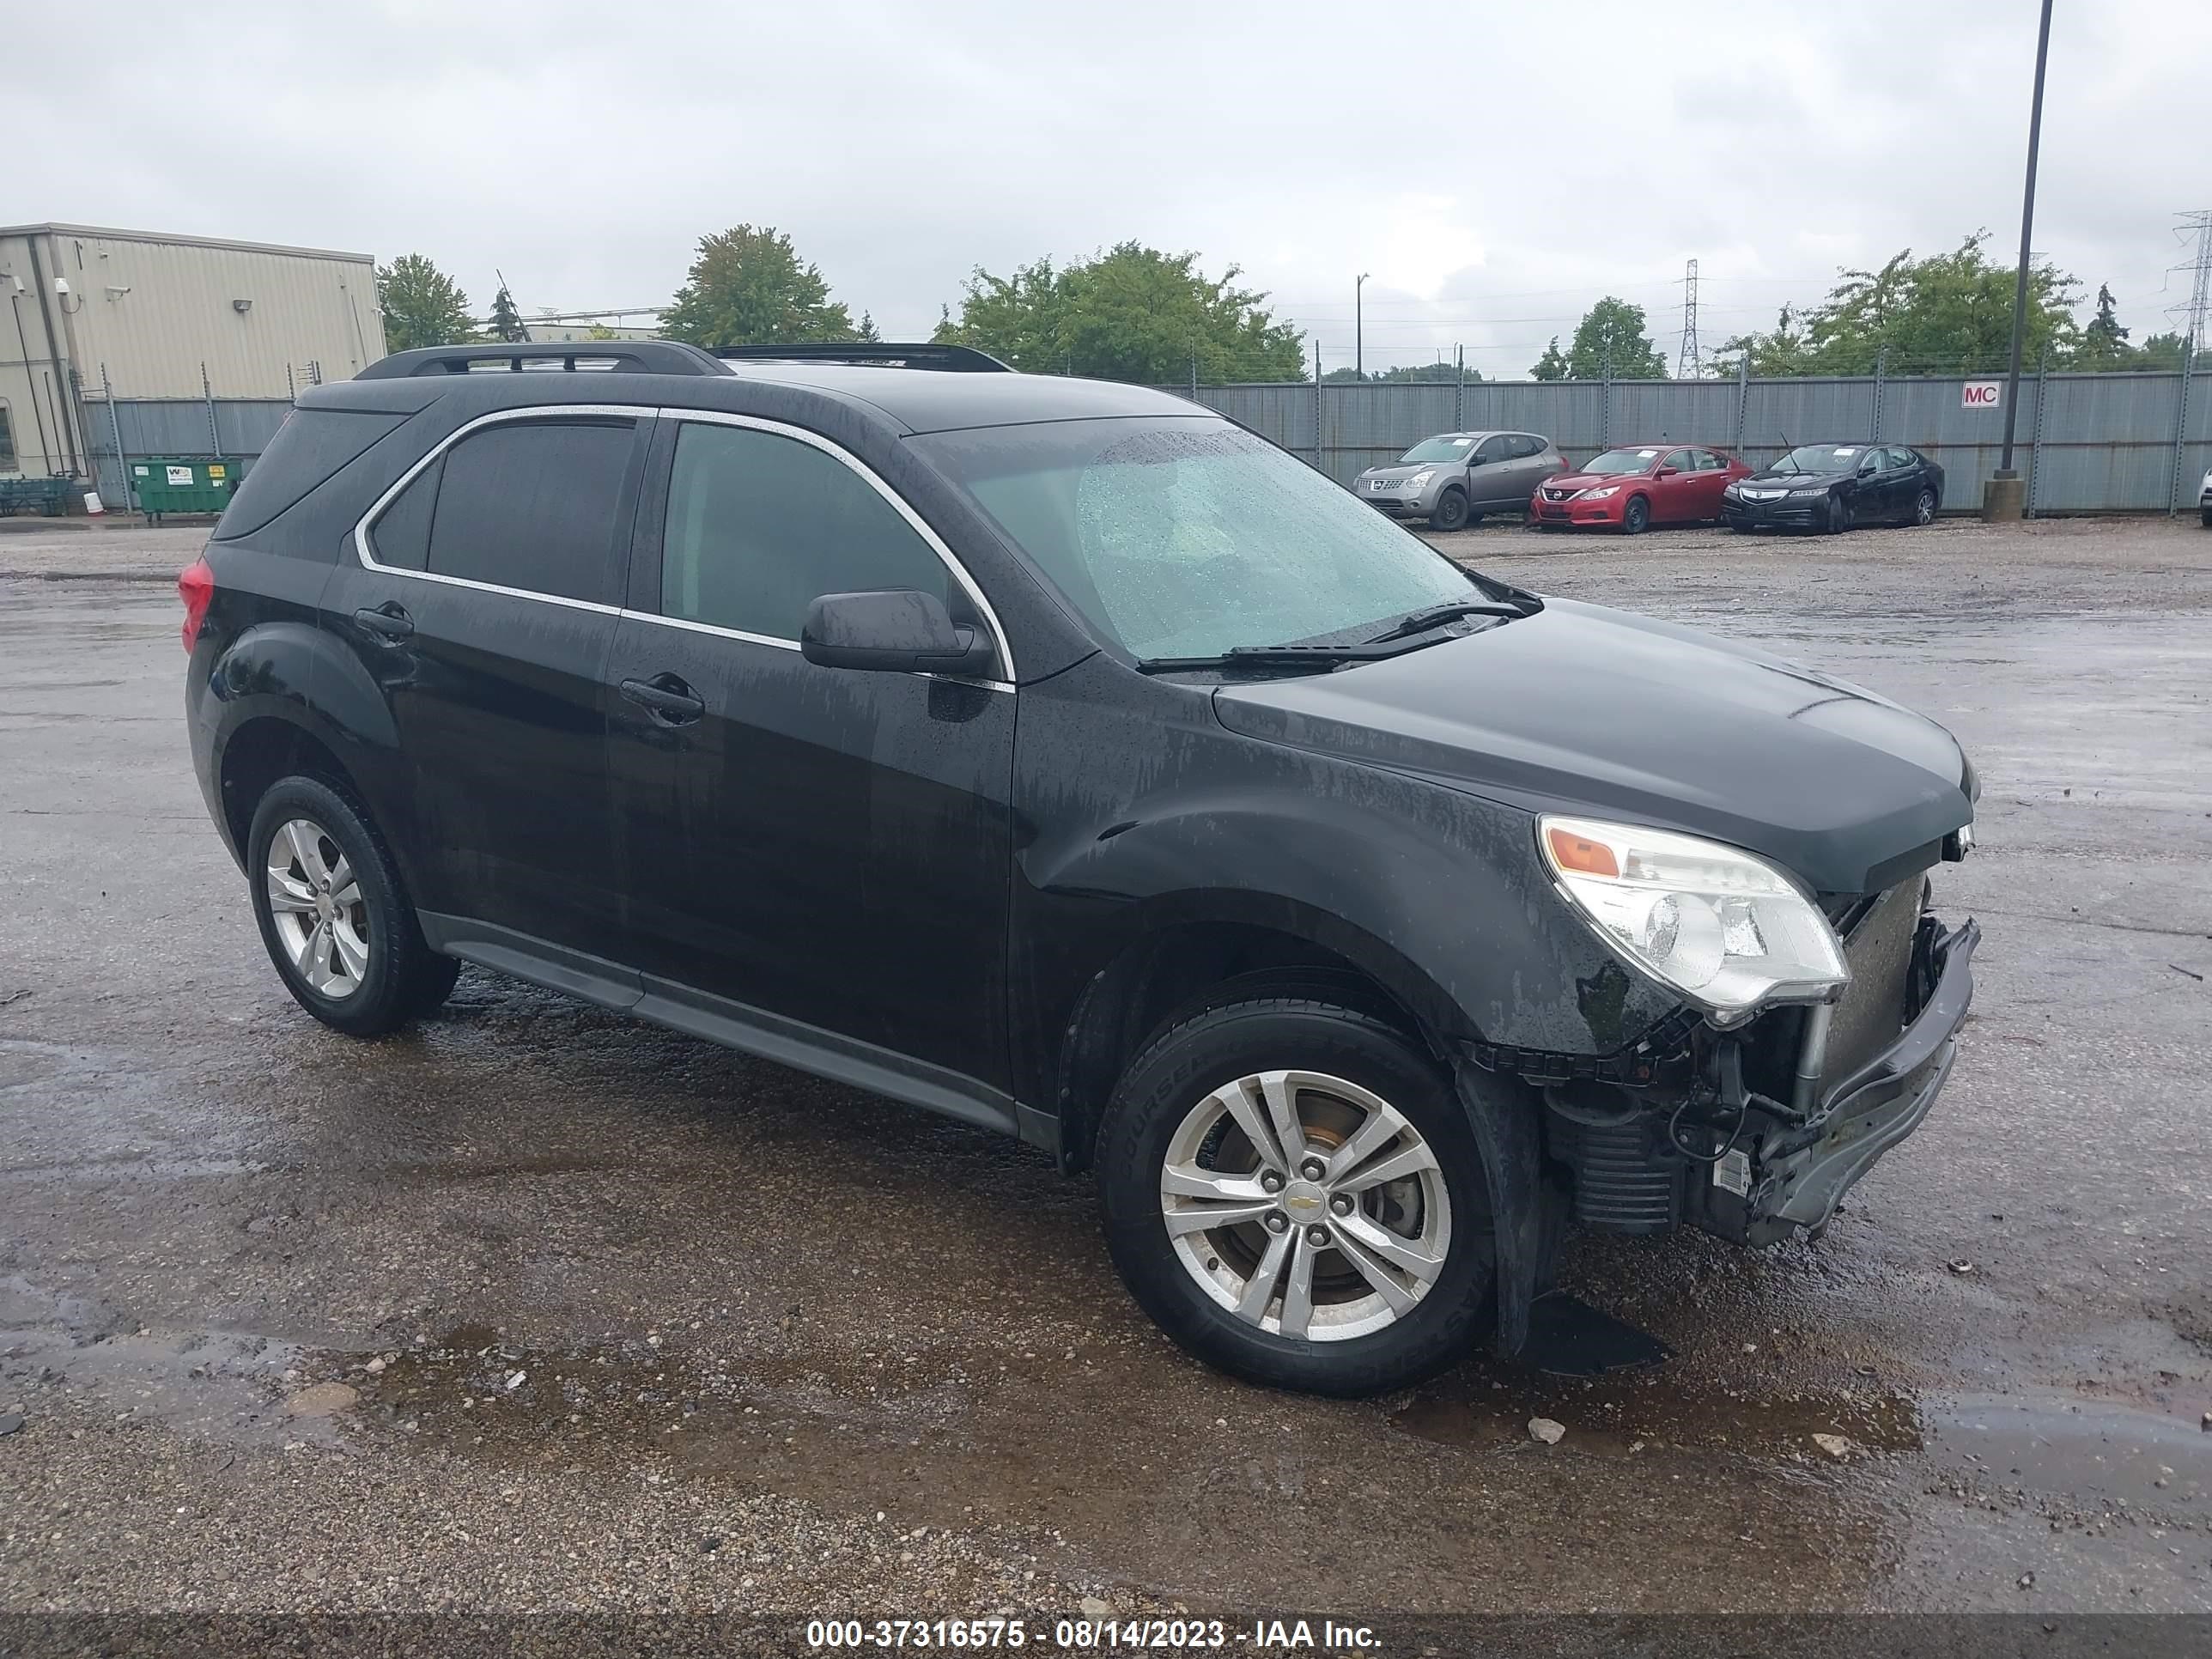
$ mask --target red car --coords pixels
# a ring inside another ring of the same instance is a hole
[[[1720,518],[1723,489],[1754,470],[1732,454],[1706,447],[1660,444],[1624,446],[1608,450],[1583,468],[1545,479],[1531,497],[1528,521],[1542,528],[1605,527],[1635,534],[1653,525],[1702,523]]]

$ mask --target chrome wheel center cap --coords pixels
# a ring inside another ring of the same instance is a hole
[[[326,923],[333,921],[335,916],[335,908],[328,894],[319,894],[316,898],[316,908],[320,919]]]
[[[1320,1220],[1326,1212],[1326,1194],[1323,1188],[1316,1183],[1303,1180],[1290,1182],[1285,1187],[1281,1196],[1281,1205],[1292,1218],[1302,1223]]]

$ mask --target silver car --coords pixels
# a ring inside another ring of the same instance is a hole
[[[1418,442],[1395,463],[1361,471],[1352,487],[1359,498],[1396,519],[1425,519],[1433,528],[1450,531],[1477,521],[1487,512],[1525,513],[1534,493],[1544,478],[1567,470],[1567,462],[1548,439],[1521,431],[1469,431],[1439,434]]]

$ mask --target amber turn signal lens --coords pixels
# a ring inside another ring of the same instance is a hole
[[[1613,849],[1605,844],[1573,835],[1563,828],[1553,827],[1547,830],[1552,854],[1560,870],[1613,878],[1620,874],[1620,867]]]

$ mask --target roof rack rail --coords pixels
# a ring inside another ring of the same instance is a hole
[[[905,368],[947,371],[1014,373],[1012,366],[979,349],[963,345],[929,343],[853,342],[769,345],[766,344],[724,345],[705,348],[710,356],[732,362],[835,362],[861,366]]]
[[[710,375],[726,372],[712,356],[690,344],[669,340],[564,343],[558,347],[493,343],[415,349],[391,354],[364,368],[356,378],[364,380],[494,372],[612,372],[659,374]]]

